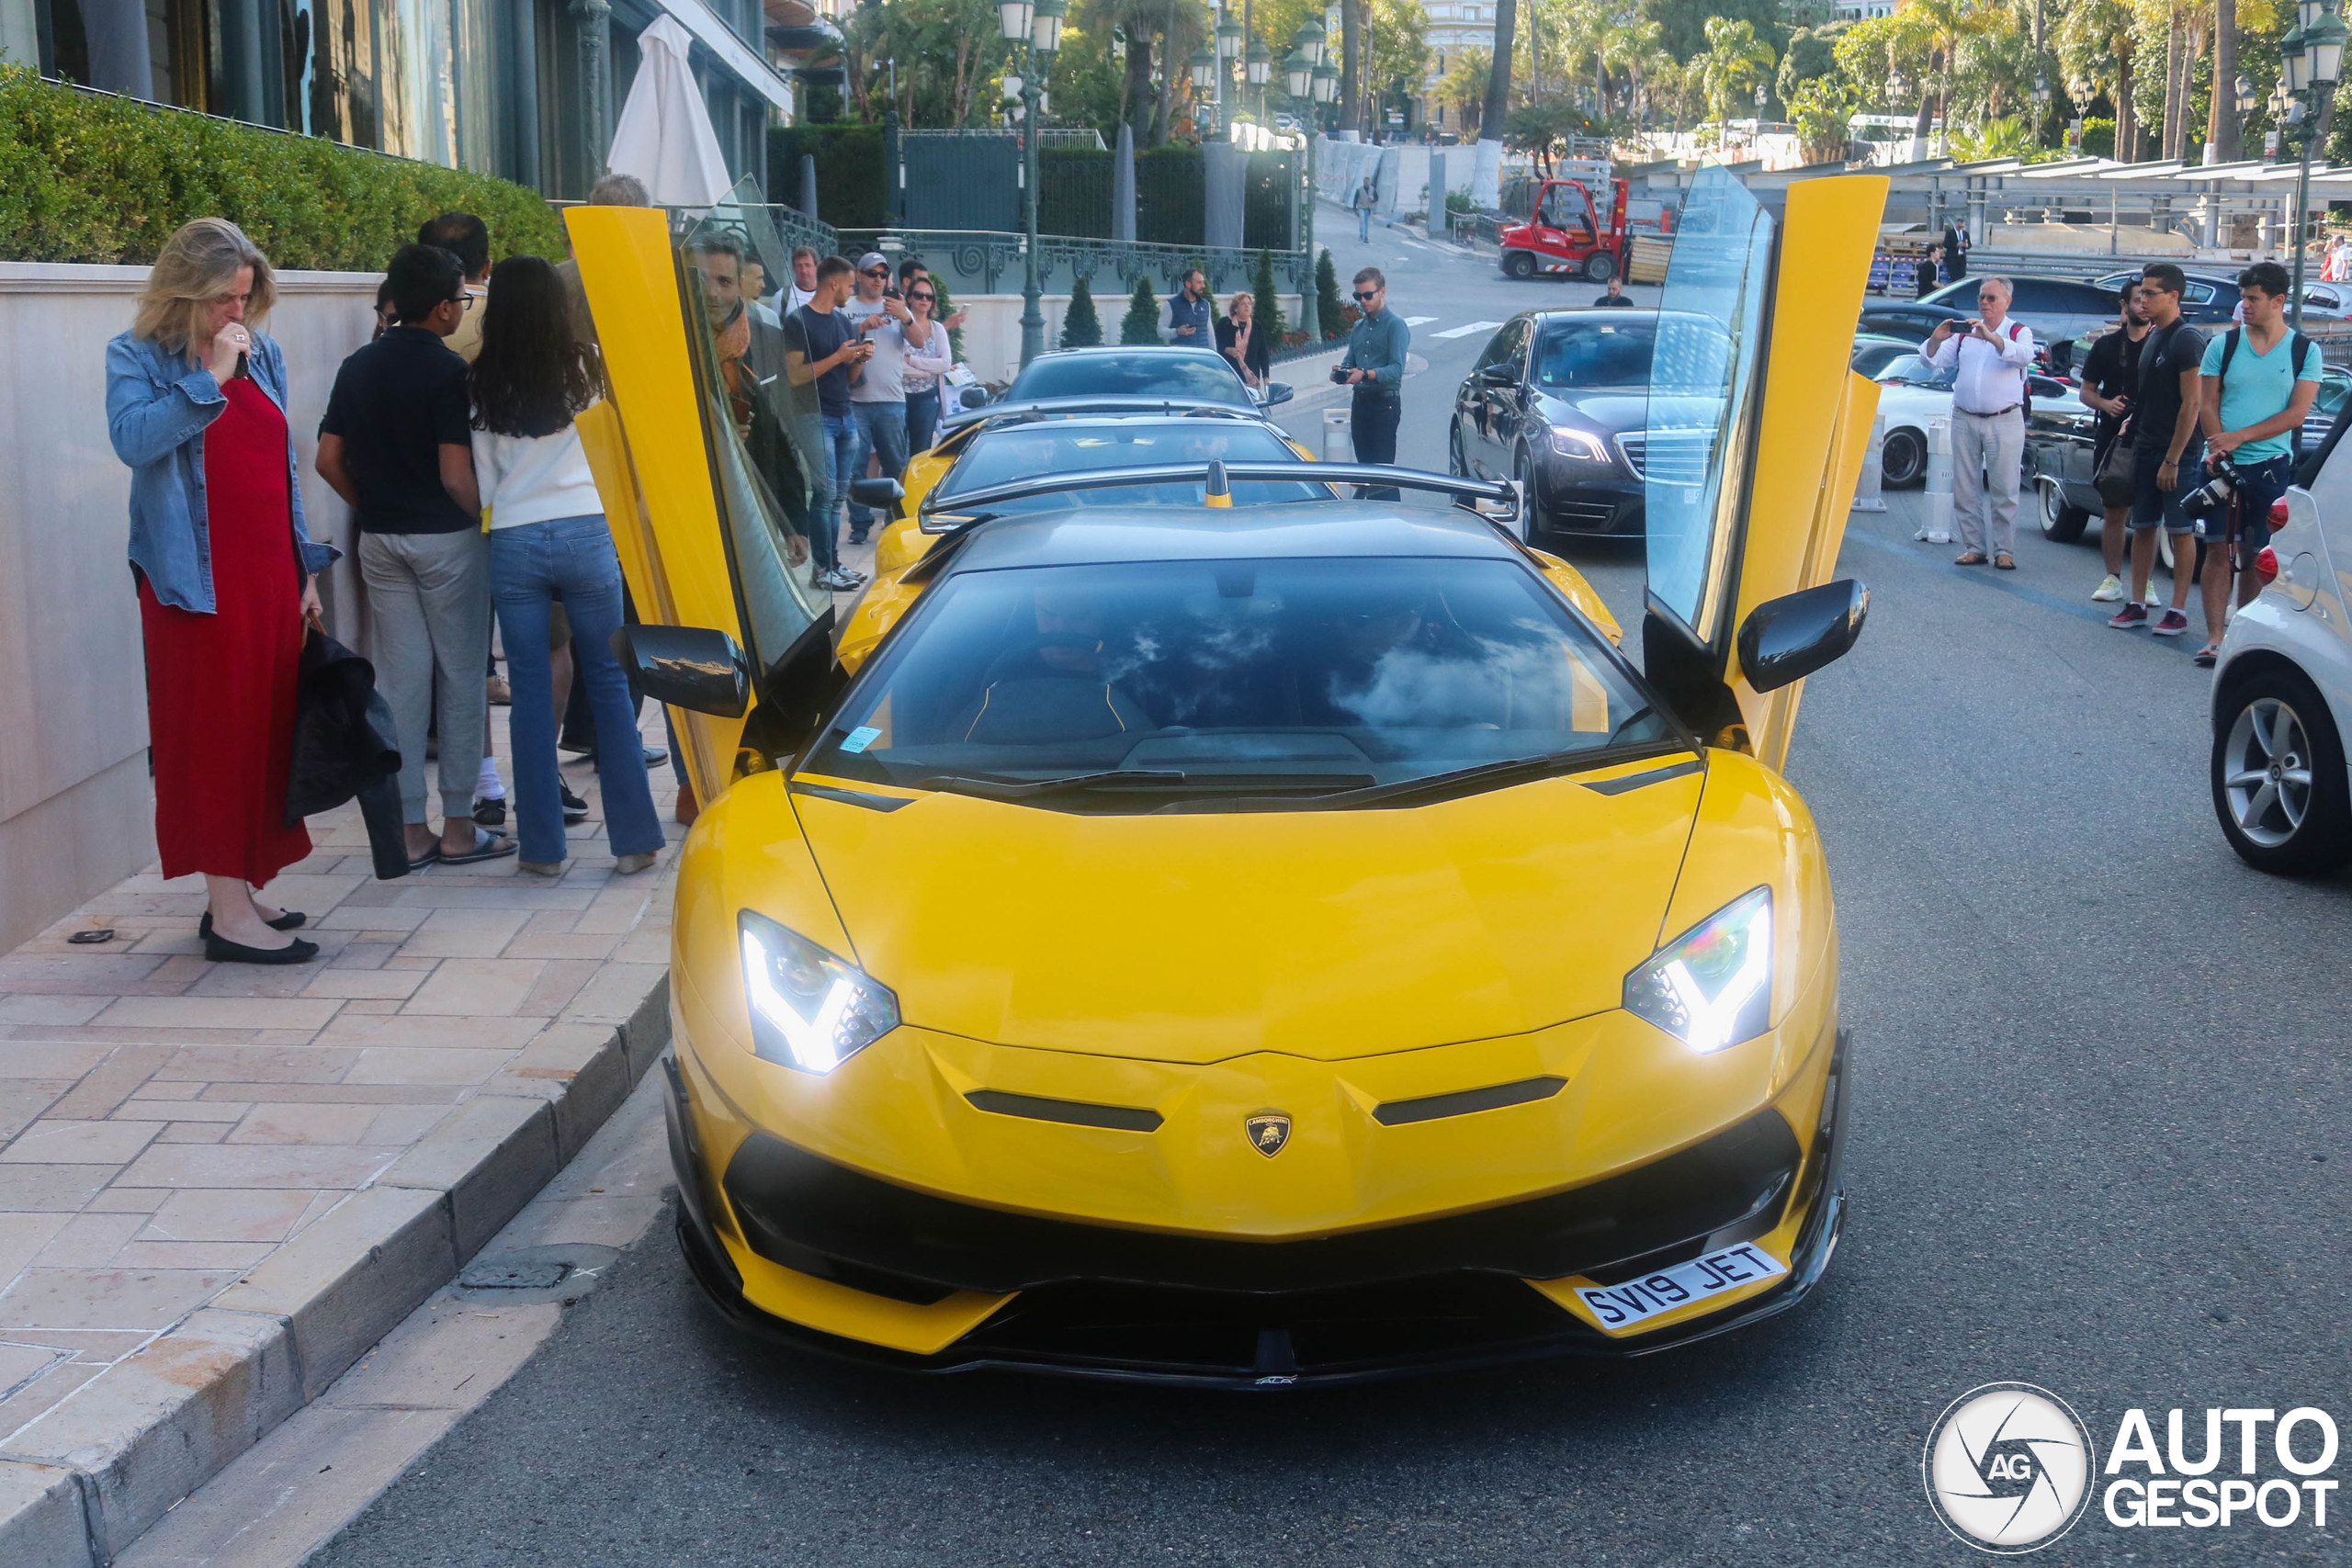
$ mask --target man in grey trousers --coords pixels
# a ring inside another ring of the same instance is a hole
[[[1922,354],[1933,367],[1956,367],[1953,415],[1951,425],[1954,514],[1963,548],[1956,562],[2012,570],[2026,423],[2027,377],[2037,351],[2031,330],[2007,316],[2012,290],[2006,279],[1989,276],[1979,282],[1977,319],[1939,323],[1923,344]]]
[[[466,362],[445,345],[468,310],[462,265],[447,250],[413,244],[396,252],[387,274],[397,325],[343,362],[321,424],[318,472],[356,511],[360,533],[358,558],[374,625],[372,650],[379,683],[393,713],[401,755],[401,789],[411,866],[487,862],[516,853],[516,842],[477,827],[470,814],[487,733],[484,682],[491,623],[488,549],[472,463]],[[436,717],[444,827],[432,830],[424,771],[427,732]]]

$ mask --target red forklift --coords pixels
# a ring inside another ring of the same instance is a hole
[[[1630,238],[1627,217],[1628,181],[1609,177],[1607,164],[1601,162],[1594,171],[1578,171],[1579,178],[1548,178],[1542,186],[1529,221],[1499,230],[1501,268],[1508,277],[1524,279],[1544,275],[1583,277],[1602,284],[1624,271]],[[1609,214],[1604,225],[1591,192],[1605,188],[1610,194]]]

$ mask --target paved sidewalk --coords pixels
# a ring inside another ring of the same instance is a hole
[[[135,875],[0,960],[0,1557],[14,1564],[36,1523],[74,1512],[98,1562],[321,1390],[503,1225],[621,1101],[667,1039],[666,974],[673,850],[650,872],[617,878],[602,830],[594,770],[567,757],[565,781],[592,806],[561,879],[519,875],[514,860],[375,882],[356,808],[311,820],[315,852],[269,887],[272,901],[308,912],[320,959],[283,969],[208,964],[194,931],[205,903],[198,880]],[[666,765],[652,775],[662,818],[671,818],[677,779]],[[117,934],[103,945],[70,945],[68,934],[102,926]],[[492,709],[503,773],[506,709]],[[648,706],[646,734],[662,736],[662,709]]]

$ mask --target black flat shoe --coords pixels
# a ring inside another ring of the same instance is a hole
[[[285,948],[269,950],[251,948],[211,933],[205,937],[205,957],[212,963],[239,963],[262,965],[285,965],[307,962],[316,957],[320,950],[316,943],[298,938]]]
[[[577,825],[586,820],[589,809],[588,805],[583,798],[578,796],[566,786],[560,784],[563,820],[568,825]]]
[[[507,803],[503,798],[494,799],[484,798],[475,801],[471,813],[472,818],[479,826],[493,829],[502,829],[507,824]]]
[[[307,917],[304,912],[287,910],[275,919],[265,922],[272,930],[286,931],[299,929],[306,923]],[[213,934],[213,925],[209,908],[199,919],[198,934],[201,939],[210,939]]]

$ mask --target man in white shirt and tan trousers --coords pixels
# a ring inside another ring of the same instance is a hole
[[[1953,508],[1963,548],[1956,563],[2015,570],[2014,547],[2026,423],[2027,374],[2037,352],[2032,333],[2023,323],[2006,320],[2012,291],[2007,279],[1988,276],[1978,286],[1979,320],[1939,324],[1922,348],[1926,359],[1939,368],[1957,364],[1951,435]]]

